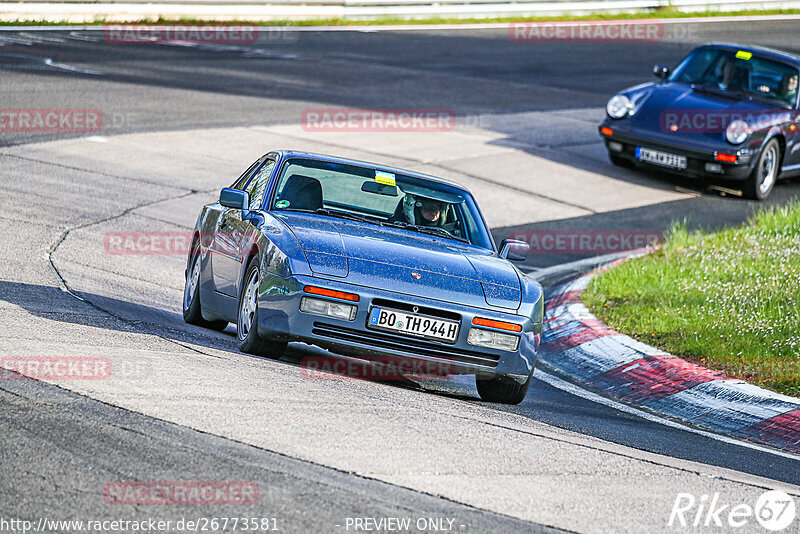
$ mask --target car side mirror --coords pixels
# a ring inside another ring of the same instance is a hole
[[[654,65],[653,69],[653,73],[655,77],[659,78],[662,82],[666,80],[670,73],[670,69],[668,67],[661,65]]]
[[[525,261],[527,257],[527,254],[530,248],[529,244],[523,241],[508,239],[504,239],[501,244],[499,256],[504,259],[507,259],[511,261]]]
[[[231,188],[223,188],[220,193],[219,202],[224,207],[242,210],[246,210],[249,206],[249,195],[247,192]]]

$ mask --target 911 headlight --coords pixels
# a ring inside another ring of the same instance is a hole
[[[626,95],[618,94],[611,98],[607,103],[606,110],[609,116],[614,119],[619,119],[623,117],[633,109],[633,105],[631,101]]]
[[[752,131],[747,123],[742,120],[735,120],[729,124],[726,130],[726,138],[728,142],[735,145],[743,143],[748,138]]]

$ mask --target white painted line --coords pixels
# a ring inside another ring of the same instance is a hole
[[[714,433],[683,425],[679,423],[607,398],[593,392],[584,389],[579,386],[564,380],[539,369],[535,371],[534,377],[556,388],[571,394],[647,420],[659,424],[699,435],[722,442],[794,460],[800,460],[800,456],[787,452],[769,448],[723,435]]]
[[[20,32],[19,36],[29,39],[35,40],[37,42],[48,42],[63,43],[67,41],[62,38],[58,37],[44,36],[37,34],[36,35],[25,32]]]
[[[33,42],[29,40],[18,39],[7,37],[0,37],[0,46],[3,46],[5,44],[10,44],[28,46],[32,46]]]
[[[47,67],[73,72],[77,72],[85,74],[96,75],[102,75],[102,72],[87,69],[83,69],[54,61],[52,58],[32,54],[16,53],[8,53],[4,52],[0,48],[0,59],[5,58],[15,58],[24,60],[28,60],[31,64],[40,63]],[[17,64],[23,68],[28,64],[23,63]],[[0,41],[2,41],[3,37],[0,37]]]
[[[64,64],[62,63],[56,62],[51,58],[42,58],[42,62],[46,65],[50,67],[63,70],[72,72],[76,72],[89,75],[102,75],[102,72],[88,69],[83,69]]]
[[[475,23],[455,24],[420,24],[386,25],[317,26],[254,26],[253,30],[259,32],[368,32],[393,31],[427,31],[508,29],[511,23]],[[800,15],[790,14],[786,15],[762,15],[678,18],[672,19],[637,19],[638,23],[655,22],[663,24],[682,24],[748,22],[771,21],[787,21],[800,20]],[[144,25],[154,29],[175,27],[172,25],[153,25],[138,23],[127,24],[123,23],[110,23],[103,25],[37,26],[0,26],[0,32],[7,31],[85,31],[89,30],[102,31],[107,26]],[[585,24],[591,20],[575,21],[539,21],[539,23],[557,23],[561,25],[574,25]],[[619,23],[634,22],[634,19],[618,19]],[[199,26],[216,24],[210,21],[195,24]],[[614,19],[603,19],[604,22],[614,22]]]

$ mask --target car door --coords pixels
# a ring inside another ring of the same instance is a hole
[[[237,289],[245,255],[248,251],[244,250],[248,242],[252,225],[248,219],[242,219],[242,210],[227,208],[221,214],[217,224],[214,247],[212,258],[215,285],[218,292],[234,297],[237,296]],[[268,158],[264,163],[254,174],[245,188],[249,195],[249,210],[260,210],[264,196],[275,161]]]
[[[216,216],[216,222],[213,234],[213,239],[209,246],[211,273],[215,289],[219,292],[231,295],[231,281],[225,276],[227,259],[234,248],[229,241],[230,236],[227,230],[228,223],[227,216],[230,209],[217,204],[214,209],[218,212]],[[257,160],[230,186],[234,189],[245,190],[256,170],[260,168],[267,156],[263,156]]]

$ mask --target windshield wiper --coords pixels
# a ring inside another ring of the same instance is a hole
[[[448,238],[467,243],[469,243],[469,241],[463,238],[455,236],[443,229],[438,227],[416,226],[419,232]]]
[[[463,243],[470,243],[467,239],[455,236],[449,232],[437,226],[421,226],[414,224],[408,224],[402,223],[406,225],[400,227],[424,234],[433,235],[441,237],[445,237],[448,239],[454,239]]]
[[[754,99],[772,103],[773,102],[781,104],[782,106],[790,109],[791,105],[786,103],[785,101],[776,95],[765,93],[754,93],[742,90],[726,89],[721,89],[717,87],[707,85],[695,84],[693,88],[700,91],[722,96],[729,98],[737,97],[738,98],[745,98],[749,100],[754,100]]]
[[[379,224],[379,221],[373,220],[359,215],[344,211],[338,210],[334,210],[327,208],[319,208],[315,210],[303,209],[295,209],[281,210],[284,211],[292,211],[306,213],[310,213],[345,219],[374,224]]]
[[[354,214],[349,212],[338,210],[334,210],[327,208],[318,208],[312,213],[334,217],[351,220],[362,222],[375,224],[376,222],[368,219],[362,216]]]
[[[748,97],[752,97],[752,95],[748,93],[741,92],[728,89],[722,89],[716,86],[709,85],[703,84],[692,84],[692,88],[695,90],[728,98],[732,98],[745,96]]]
[[[417,227],[408,223],[401,221],[386,221],[379,223],[383,226],[393,227],[398,228],[407,229],[413,231],[419,231]]]
[[[400,228],[422,233],[444,237],[466,243],[471,243],[466,239],[461,237],[455,236],[443,229],[438,227],[434,227],[414,225],[401,221],[386,221],[381,223],[384,226]]]

